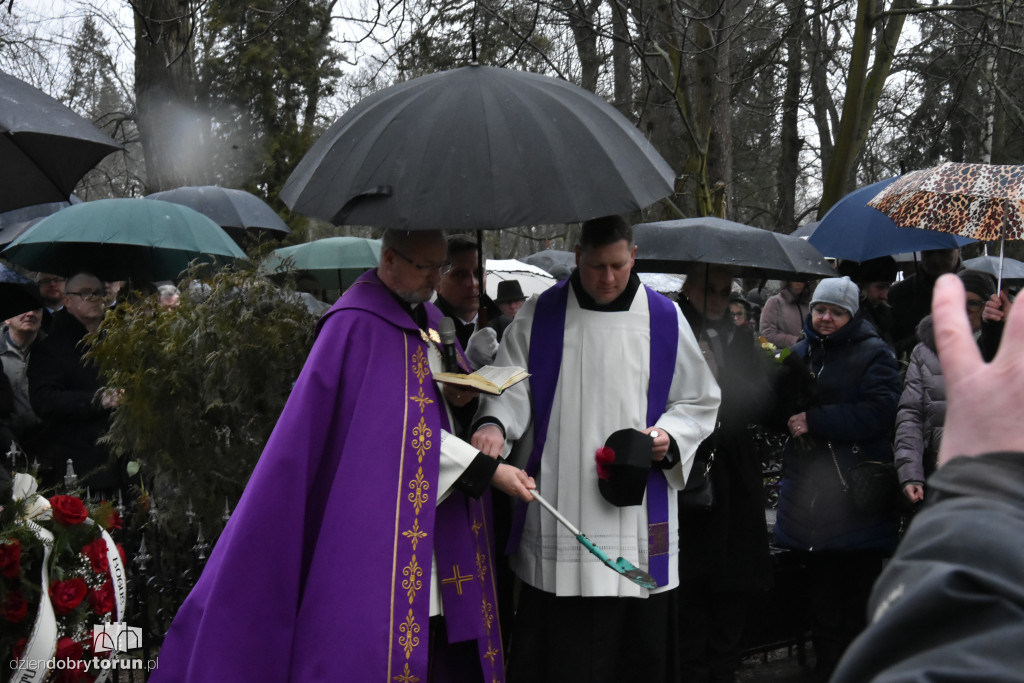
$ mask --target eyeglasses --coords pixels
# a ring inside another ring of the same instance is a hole
[[[63,283],[67,280],[62,277],[50,277],[48,278],[43,278],[38,280],[37,283],[40,286],[47,286],[55,284],[59,284]]]
[[[79,297],[86,301],[95,302],[102,301],[107,297],[108,293],[106,290],[96,290],[84,289],[77,292],[66,292],[67,295],[74,295]]]
[[[425,272],[437,271],[442,276],[447,275],[452,269],[452,264],[448,262],[441,264],[434,265],[430,264],[419,264],[395,248],[391,247],[392,251],[420,271]]]
[[[844,309],[837,307],[816,306],[811,309],[812,314],[818,317],[824,317],[829,314],[834,319],[841,319],[850,316],[850,313]]]
[[[985,301],[979,300],[970,300],[970,299],[966,301],[966,306],[969,311],[977,311],[983,308],[985,304]]]

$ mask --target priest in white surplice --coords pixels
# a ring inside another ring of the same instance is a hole
[[[526,366],[533,376],[498,397],[482,398],[472,444],[488,455],[501,455],[511,447],[511,460],[535,477],[541,493],[613,559],[620,556],[653,574],[660,587],[652,591],[635,585],[605,566],[537,504],[523,505],[514,514],[509,547],[512,567],[523,583],[511,636],[508,681],[672,681],[676,679],[678,548],[676,491],[684,486],[698,444],[713,431],[721,394],[688,324],[671,301],[641,285],[632,269],[636,252],[629,223],[616,215],[585,222],[576,252],[577,268],[569,279],[526,303],[505,333],[495,364]],[[616,508],[599,493],[595,453],[611,433],[629,427],[651,435],[651,469],[643,505]]]

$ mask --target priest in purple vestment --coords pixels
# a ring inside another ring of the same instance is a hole
[[[504,681],[502,650],[496,612],[488,488],[490,484],[526,501],[534,482],[524,472],[485,455],[453,436],[449,404],[459,406],[475,398],[472,392],[435,383],[431,375],[442,368],[436,334],[440,311],[428,301],[446,265],[444,233],[387,231],[383,237],[380,267],[363,275],[320,321],[317,340],[242,498],[193,591],[181,607],[167,635],[151,682],[190,681],[381,681]]]

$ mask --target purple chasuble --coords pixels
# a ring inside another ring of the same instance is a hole
[[[534,443],[525,470],[531,476],[536,476],[540,469],[562,358],[566,311],[571,284],[568,278],[544,292],[538,299],[532,326],[528,365],[534,414]],[[650,373],[647,408],[647,425],[654,425],[667,407],[669,391],[674,373],[678,340],[678,327],[674,303],[645,286],[650,314]],[[662,470],[651,468],[647,487],[649,572],[661,587],[669,582],[668,569],[668,485]],[[517,550],[525,525],[526,505],[520,501],[516,508],[506,553],[511,554]]]
[[[486,497],[476,502],[455,491],[437,507],[441,428],[447,428],[447,418],[427,361],[428,344],[410,317],[371,270],[364,274],[320,321],[317,340],[240,501],[196,586],[180,609],[166,637],[151,683],[187,681],[361,681],[427,683],[431,555],[436,549],[442,590],[456,595],[441,597],[450,631],[462,639],[476,639],[485,681],[503,680],[501,644],[496,621]],[[435,329],[441,313],[426,303],[429,326]],[[455,578],[456,590],[448,591],[447,578]]]

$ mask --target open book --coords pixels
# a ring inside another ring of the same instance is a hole
[[[435,379],[439,382],[464,386],[472,388],[488,394],[499,395],[506,389],[524,380],[530,376],[523,367],[511,366],[493,366],[487,365],[470,374],[461,374],[444,372],[434,374]]]

